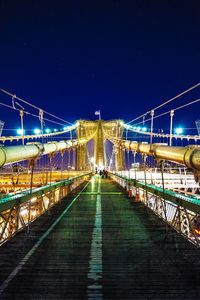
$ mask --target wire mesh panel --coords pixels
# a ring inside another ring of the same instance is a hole
[[[200,119],[195,122],[196,124],[197,129],[198,133],[199,136],[200,134]]]
[[[0,120],[0,136],[2,135],[3,125],[4,127],[4,122]]]

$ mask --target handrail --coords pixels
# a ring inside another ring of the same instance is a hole
[[[164,199],[167,201],[173,202],[174,204],[179,205],[196,213],[200,214],[200,201],[198,198],[189,196],[185,196],[170,190],[166,190],[166,188],[163,192],[163,188],[156,186],[152,184],[145,184],[144,182],[140,182],[134,179],[131,179],[125,176],[125,177],[115,173],[109,172],[109,175],[112,179],[112,176],[115,176],[121,179],[126,181],[129,186],[132,185],[136,187],[141,188],[150,192],[151,193]]]
[[[27,201],[36,196],[42,196],[44,193],[52,191],[60,187],[67,186],[69,186],[72,182],[76,181],[85,176],[89,176],[92,175],[92,172],[88,172],[74,177],[57,182],[54,182],[50,184],[32,189],[32,191],[30,194],[30,190],[12,195],[8,195],[2,198],[0,198],[0,212],[2,212],[9,209],[13,207],[17,204],[18,205]]]

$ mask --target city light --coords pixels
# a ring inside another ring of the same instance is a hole
[[[48,127],[45,131],[46,133],[50,133],[51,131]]]
[[[131,125],[127,124],[125,124],[125,128],[127,129],[131,129],[133,127]]]
[[[146,126],[145,128],[144,126],[142,129],[143,132],[146,132],[147,130]]]
[[[183,128],[180,127],[175,129],[175,134],[179,135],[183,134]]]
[[[68,127],[63,127],[63,129],[64,131],[68,129]]]
[[[140,131],[141,129],[140,125],[139,127],[138,125],[137,130]]]
[[[17,135],[24,135],[25,134],[25,130],[19,129],[17,129]]]
[[[37,128],[34,129],[34,134],[36,134],[36,135],[41,133],[41,130]]]
[[[24,209],[20,211],[20,215],[23,216],[27,215],[28,211],[27,209]]]
[[[57,132],[57,129],[54,129],[54,132]]]

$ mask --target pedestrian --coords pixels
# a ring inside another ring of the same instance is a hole
[[[108,178],[108,172],[109,171],[105,170],[105,178]]]

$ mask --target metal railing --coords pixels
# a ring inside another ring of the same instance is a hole
[[[70,192],[74,190],[80,185],[91,177],[92,173],[90,172],[65,180],[59,182],[55,182],[48,185],[33,189],[31,192],[27,191],[10,196],[8,195],[0,199],[0,245],[5,242],[21,230],[26,227],[35,220],[47,211],[53,206],[67,196]]]
[[[121,176],[116,173],[109,173],[109,176],[121,186],[128,192],[130,198],[133,198],[135,202],[141,202],[154,212],[157,216],[163,220],[180,234],[197,246],[200,247],[200,200],[194,196],[188,196],[182,195],[173,191],[167,190],[156,186],[152,184],[145,184],[144,182],[140,182],[134,179],[130,179],[127,177]]]

